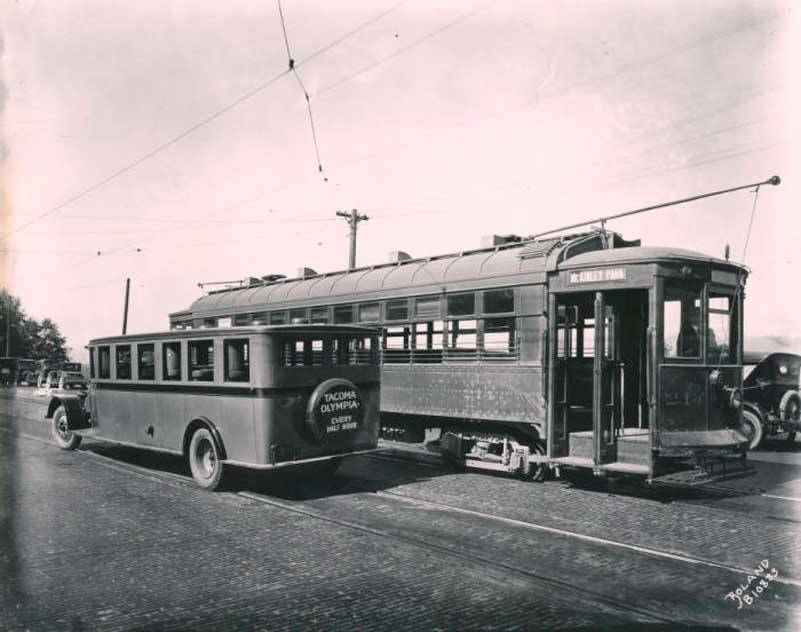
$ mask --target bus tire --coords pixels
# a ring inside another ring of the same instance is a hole
[[[748,449],[753,450],[757,448],[762,441],[764,432],[762,421],[755,413],[746,409],[742,411],[742,418],[741,423],[738,429],[748,440]]]
[[[199,427],[193,434],[188,449],[187,458],[192,475],[197,484],[204,489],[211,491],[217,488],[222,477],[223,465],[220,455],[220,449],[210,431],[205,427]]]
[[[74,450],[80,445],[81,437],[68,429],[68,419],[66,410],[64,406],[60,405],[54,413],[51,419],[51,435],[57,446],[63,450]]]

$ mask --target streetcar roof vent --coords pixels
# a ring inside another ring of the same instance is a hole
[[[271,283],[286,278],[286,276],[282,274],[269,274],[261,277],[262,281],[266,283]]]
[[[397,250],[398,251],[393,251],[389,253],[389,261],[393,263],[399,262],[408,261],[412,259],[411,255],[403,251]]]
[[[311,268],[306,267],[302,267],[298,269],[296,277],[301,278],[307,278],[315,276],[319,276],[317,272]]]
[[[481,248],[489,248],[507,244],[521,242],[523,238],[515,234],[501,235],[494,235],[486,235],[481,237]]]

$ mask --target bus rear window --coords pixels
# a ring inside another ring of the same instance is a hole
[[[377,364],[378,355],[371,336],[345,337],[318,339],[305,339],[295,338],[285,339],[282,345],[282,355],[281,362],[284,366],[301,367],[314,367],[325,366]]]

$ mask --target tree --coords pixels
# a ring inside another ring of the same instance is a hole
[[[38,359],[67,360],[69,351],[65,338],[61,335],[56,323],[49,318],[45,318],[41,323],[32,318],[28,318],[22,308],[20,300],[5,290],[0,290],[0,355]]]

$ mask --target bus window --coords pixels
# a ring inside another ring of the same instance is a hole
[[[674,286],[666,283],[664,297],[664,358],[699,358],[701,354],[701,339],[700,332],[701,310],[701,294],[700,289]]]
[[[118,345],[116,348],[116,379],[131,379],[131,349],[130,345]]]
[[[225,377],[225,381],[248,382],[250,378],[249,373],[249,347],[248,340],[224,340]]]
[[[155,347],[153,343],[141,344],[137,345],[137,350],[138,380],[155,380]]]
[[[188,342],[189,374],[189,381],[214,381],[214,352],[212,340],[200,340]]]
[[[448,348],[452,349],[476,351],[477,345],[477,320],[453,320],[448,322],[449,331]]]
[[[173,380],[177,381],[181,380],[181,355],[179,342],[167,342],[163,344],[163,380]]]
[[[110,379],[110,347],[106,346],[102,346],[98,348],[99,372],[98,378],[102,379]]]

